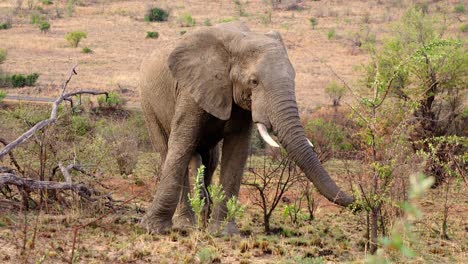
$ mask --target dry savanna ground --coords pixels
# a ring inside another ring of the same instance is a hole
[[[92,89],[117,92],[135,106],[140,102],[137,86],[140,61],[162,42],[181,38],[181,33],[214,24],[235,20],[244,21],[252,30],[264,32],[275,30],[281,33],[296,73],[296,91],[298,103],[303,112],[313,112],[317,107],[332,104],[324,90],[328,84],[341,78],[353,87],[363,77],[359,67],[369,61],[369,55],[360,44],[367,39],[376,39],[377,43],[386,37],[394,21],[398,20],[411,4],[426,3],[429,10],[446,11],[447,35],[466,37],[460,28],[466,21],[466,14],[453,10],[464,1],[421,1],[393,0],[361,1],[357,0],[301,1],[283,0],[275,10],[268,0],[159,1],[77,0],[72,13],[67,11],[67,1],[52,0],[53,4],[47,5],[42,1],[0,0],[0,19],[11,18],[12,28],[0,31],[0,48],[7,50],[7,58],[1,66],[1,72],[10,74],[38,72],[40,76],[35,87],[5,89],[6,93],[43,97],[57,96],[70,68],[78,62],[77,73],[69,85],[69,90]],[[148,147],[140,149],[135,173],[121,177],[110,160],[109,170],[99,175],[101,182],[116,201],[111,209],[107,203],[83,201],[76,195],[67,194],[61,203],[43,204],[28,212],[22,209],[20,202],[12,203],[0,199],[0,263],[55,263],[66,262],[83,263],[340,263],[364,263],[369,254],[366,245],[366,214],[362,212],[354,214],[330,203],[318,194],[314,194],[317,208],[314,220],[302,220],[295,224],[283,213],[288,204],[287,199],[281,201],[272,218],[273,234],[264,234],[261,211],[252,203],[248,188],[241,188],[240,202],[248,206],[245,215],[238,220],[241,234],[231,237],[218,237],[205,232],[179,233],[175,232],[165,236],[147,234],[138,224],[151,200],[155,185],[153,177],[154,158]],[[416,258],[390,258],[397,262],[428,263],[467,263],[468,198],[462,182],[461,187],[452,185],[453,190],[432,189],[416,203],[424,212],[424,216],[414,223],[414,235],[411,245],[419,254]],[[0,112],[0,136],[11,139],[20,134],[20,125],[7,121],[7,114]],[[170,11],[169,21],[161,23],[151,23],[144,20],[146,9],[156,6]],[[346,174],[342,161],[333,159],[324,165],[342,187],[349,183],[339,176]],[[40,13],[46,16],[52,27],[47,33],[41,33],[37,26],[30,23],[32,13]],[[77,48],[72,48],[64,38],[67,33],[76,30],[87,32],[87,38],[82,40]],[[449,239],[442,239],[440,233],[445,201],[450,201],[448,223]],[[193,27],[181,27],[181,19],[189,13],[196,22]],[[134,130],[145,130],[138,113],[128,124],[138,124]],[[148,31],[158,31],[159,39],[145,38]],[[36,167],[38,162],[26,159],[26,167]],[[19,149],[19,159],[29,157],[25,150]],[[285,197],[294,200],[294,187]],[[318,24],[313,28],[310,21],[313,16]],[[92,49],[93,53],[82,53],[84,47]],[[99,118],[93,117],[93,123],[100,124]],[[120,122],[121,116],[108,118]],[[1,106],[8,110],[15,106]],[[5,160],[0,165],[7,165]]]

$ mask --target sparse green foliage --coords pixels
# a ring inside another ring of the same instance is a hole
[[[20,87],[29,86],[34,86],[36,82],[39,77],[39,73],[32,73],[34,74],[27,75],[19,74],[15,74],[11,76],[6,76],[6,83],[16,88]]]
[[[335,38],[336,36],[336,30],[333,28],[329,30],[327,34],[328,41],[329,40],[331,40]]]
[[[118,93],[114,92],[109,92],[108,96],[102,95],[98,97],[98,105],[102,108],[109,108],[111,109],[116,108],[120,108],[124,105],[125,101],[124,100]]]
[[[150,8],[146,13],[145,17],[145,21],[150,22],[160,22],[167,21],[169,16],[168,10],[167,12],[166,10],[156,7],[152,8]]]
[[[377,255],[368,257],[366,263],[372,264],[383,263],[389,263],[389,259],[394,259],[394,255],[396,254],[403,258],[403,262],[408,262],[409,259],[415,258],[419,253],[413,249],[414,245],[418,243],[414,231],[414,222],[421,218],[422,214],[421,210],[417,204],[417,200],[424,196],[424,195],[430,188],[435,180],[431,177],[426,178],[423,174],[410,175],[410,181],[409,200],[402,203],[401,207],[406,215],[391,229],[390,236],[382,238],[381,242],[383,245],[383,250],[377,251]]]
[[[85,54],[92,53],[93,53],[93,50],[92,49],[88,47],[84,47],[82,50],[82,53],[87,53]]]
[[[457,5],[457,7],[456,5],[454,9],[456,13],[464,14],[465,12],[465,7],[464,3],[461,3]]]
[[[462,24],[464,25],[460,26],[460,31],[464,33],[468,32],[468,24]]]
[[[84,136],[93,129],[93,126],[88,116],[84,115],[73,115],[71,119],[71,126],[73,131],[75,135],[80,136]]]
[[[35,24],[40,25],[41,23],[46,21],[46,17],[43,15],[39,13],[35,13],[31,14],[31,24]]]
[[[346,93],[346,89],[343,84],[342,86],[335,81],[330,82],[325,89],[325,92],[329,97],[332,100],[333,106],[339,106],[340,104],[341,99]]]
[[[0,22],[0,30],[4,30],[9,29],[12,27],[11,23],[7,22]]]
[[[205,188],[203,180],[204,178],[204,174],[205,166],[201,165],[198,169],[194,187],[194,193],[193,197],[189,192],[189,200],[193,210],[194,211],[197,218],[198,228],[202,228],[204,225],[202,221],[203,221],[203,216],[202,214],[204,209],[205,203],[205,197],[203,197],[203,188]]]
[[[182,15],[179,20],[179,23],[181,27],[191,27],[195,26],[196,22],[195,20],[190,13],[186,13]]]
[[[207,26],[212,26],[211,20],[208,18],[204,20],[204,25]]]
[[[67,15],[71,17],[72,16],[73,16],[75,10],[76,0],[67,0],[66,8],[67,14]]]
[[[197,254],[197,256],[200,263],[205,264],[216,263],[218,259],[219,262],[219,254],[215,248],[211,247],[203,247]]]
[[[267,25],[271,24],[272,20],[272,12],[271,10],[267,10],[264,15],[260,16],[260,21],[261,19],[262,24]]]
[[[238,200],[237,197],[233,196],[227,201],[227,206],[228,212],[225,221],[228,222],[232,221],[238,218],[242,217],[245,211],[246,207],[245,205],[241,205]]]
[[[159,33],[155,31],[148,31],[146,37],[147,38],[155,39],[159,38]]]
[[[315,29],[318,24],[318,19],[314,17],[310,17],[309,20],[310,23],[313,29]]]
[[[7,51],[4,49],[0,48],[0,64],[2,64],[6,59],[7,55]]]
[[[71,31],[73,32],[69,32],[65,37],[65,39],[69,42],[70,46],[75,48],[78,47],[78,46],[80,42],[83,38],[87,38],[87,33],[82,31]]]
[[[226,23],[234,21],[236,21],[239,19],[236,17],[227,17],[222,19],[218,22],[222,23]]]
[[[187,31],[185,30],[183,30],[178,33],[181,35],[183,35],[187,33]]]
[[[41,0],[41,3],[44,5],[52,5],[53,4],[52,0]]]
[[[235,7],[237,12],[240,17],[247,16],[249,15],[245,12],[245,6],[243,6],[247,3],[242,3],[241,0],[234,0]]]
[[[8,94],[4,91],[0,90],[0,105],[4,99],[7,95]]]
[[[39,24],[39,28],[42,33],[47,33],[50,29],[51,26],[49,22],[45,21],[44,21]]]
[[[222,185],[218,184],[212,184],[208,187],[208,191],[210,194],[212,202],[212,211],[215,207],[216,208],[222,204],[226,198],[224,190],[223,191]]]

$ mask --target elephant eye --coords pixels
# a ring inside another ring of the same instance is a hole
[[[258,80],[256,79],[250,79],[249,81],[249,85],[250,85],[254,87],[256,87],[258,84]]]

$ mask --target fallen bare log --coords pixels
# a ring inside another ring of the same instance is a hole
[[[0,173],[0,186],[5,185],[14,185],[18,187],[26,188],[30,190],[70,190],[74,192],[80,196],[88,200],[95,200],[90,197],[96,192],[83,184],[76,184],[64,182],[44,181],[35,180],[30,178],[23,178],[19,177],[12,173]]]

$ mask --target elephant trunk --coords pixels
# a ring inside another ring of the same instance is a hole
[[[282,94],[284,95],[274,96],[272,107],[269,114],[271,123],[274,131],[278,137],[280,143],[287,151],[290,157],[301,169],[305,174],[309,180],[311,180],[321,194],[331,201],[339,205],[347,207],[354,202],[354,198],[348,195],[340,189],[321,164],[317,156],[306,137],[304,129],[300,121],[297,105],[294,94]]]

